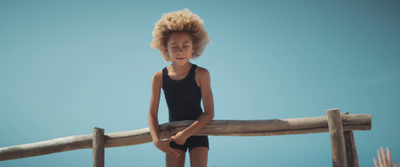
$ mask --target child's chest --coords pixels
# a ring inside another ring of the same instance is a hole
[[[168,72],[168,76],[173,80],[183,80],[188,75],[187,71],[186,73],[180,73],[172,72]]]

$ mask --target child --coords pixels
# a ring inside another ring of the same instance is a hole
[[[214,108],[213,97],[210,85],[210,76],[207,70],[191,63],[189,59],[199,57],[205,49],[205,45],[209,43],[209,39],[207,33],[203,27],[203,21],[187,9],[180,11],[164,14],[160,20],[155,24],[155,28],[153,32],[153,41],[151,45],[154,49],[159,49],[162,57],[172,64],[153,74],[149,114],[148,121],[153,143],[157,148],[166,153],[166,163],[167,167],[183,167],[185,163],[185,154],[188,148],[189,150],[191,166],[206,167],[207,163],[209,145],[207,136],[192,136],[211,121],[214,116]],[[191,120],[195,120],[194,124],[165,140],[160,139],[159,132],[158,111],[161,88],[163,90],[169,111],[169,121]],[[204,114],[201,107],[201,99],[203,102]]]

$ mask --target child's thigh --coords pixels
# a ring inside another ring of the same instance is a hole
[[[179,149],[175,149],[173,150],[180,154],[180,156],[179,157],[175,157],[171,155],[167,154],[166,155],[166,166],[169,167],[184,167],[185,161],[185,154],[186,152]]]
[[[205,167],[207,166],[208,154],[208,150],[210,150],[206,147],[196,147],[191,150],[189,154],[190,154],[190,159],[191,167]]]

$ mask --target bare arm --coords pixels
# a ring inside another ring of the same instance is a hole
[[[154,74],[152,79],[151,92],[150,103],[148,119],[150,131],[153,142],[157,140],[160,140],[159,133],[158,111],[160,97],[161,85],[160,81],[159,72],[158,72]]]
[[[149,112],[148,119],[150,132],[154,145],[160,150],[173,156],[179,156],[179,154],[172,149],[169,145],[169,144],[172,140],[172,138],[165,140],[160,139],[159,132],[158,111],[160,96],[161,89],[162,85],[162,71],[159,71],[154,74],[152,79],[151,94]]]
[[[184,144],[187,138],[193,135],[205,126],[213,119],[214,115],[214,103],[213,98],[210,81],[210,77],[209,73],[206,69],[202,68],[198,68],[198,71],[196,71],[196,80],[201,90],[202,97],[203,99],[203,103],[204,113],[191,125],[187,128],[177,133],[173,138],[174,141],[178,144]]]

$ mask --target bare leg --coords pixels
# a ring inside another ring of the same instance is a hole
[[[175,157],[168,154],[166,154],[166,166],[169,167],[184,167],[185,163],[185,152],[181,150],[177,149],[175,149],[173,150],[180,154],[180,156],[179,157]]]
[[[190,152],[190,157],[191,167],[207,167],[208,153],[208,148],[206,147],[195,147],[197,148],[193,148]]]

